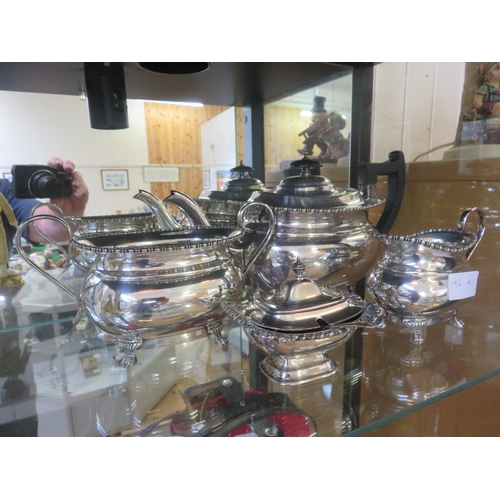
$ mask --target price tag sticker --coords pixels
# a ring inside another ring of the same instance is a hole
[[[468,271],[470,272],[456,273],[449,274],[448,287],[448,296],[449,300],[457,300],[475,296],[479,271]]]

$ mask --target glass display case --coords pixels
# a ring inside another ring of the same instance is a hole
[[[334,149],[312,151],[323,163],[323,174],[340,189],[358,185],[357,164],[365,162],[384,162],[391,151],[404,151],[406,156],[406,183],[402,206],[390,233],[396,237],[436,228],[455,229],[462,211],[478,206],[485,214],[485,234],[471,261],[479,275],[477,292],[458,307],[461,322],[445,321],[421,325],[420,342],[414,342],[411,326],[388,320],[371,328],[355,327],[346,342],[325,351],[329,372],[316,379],[287,384],[268,378],[262,368],[264,357],[244,328],[228,315],[222,321],[222,338],[206,329],[144,340],[133,366],[122,366],[124,353],[113,337],[93,324],[86,316],[74,324],[78,306],[53,283],[23,267],[24,285],[0,289],[0,436],[99,436],[134,437],[209,436],[293,436],[342,437],[400,435],[500,435],[493,398],[471,408],[469,402],[486,387],[496,389],[500,373],[500,313],[495,293],[497,280],[498,212],[496,208],[498,173],[496,156],[485,156],[483,143],[477,158],[455,138],[461,110],[460,96],[467,74],[465,63],[314,64],[288,85],[271,63],[261,63],[261,93],[247,81],[239,93],[230,92],[231,103],[244,107],[245,163],[253,165],[254,175],[273,188],[284,179],[292,161],[307,153],[305,141],[312,136],[310,118],[300,119],[297,100],[304,99],[305,108],[325,105],[316,98],[326,96],[326,113],[336,112],[342,119],[343,138],[349,141],[348,153],[334,158]],[[73,266],[50,271],[78,296],[85,275]],[[235,80],[246,75],[243,63],[224,68]],[[371,195],[388,198],[388,183],[383,178]],[[438,93],[425,101],[409,102],[408,96],[426,95],[431,91]],[[356,283],[355,291],[367,299],[363,279]],[[376,206],[367,212],[372,223],[380,214]],[[454,107],[439,96],[453,94]],[[344,93],[351,97],[346,101],[338,97]],[[444,157],[441,148],[452,149]],[[297,72],[287,64],[286,71]]]

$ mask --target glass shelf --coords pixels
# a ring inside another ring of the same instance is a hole
[[[262,357],[249,343],[245,333],[229,318],[225,318],[223,331],[229,346],[222,347],[202,329],[189,341],[183,334],[148,341],[137,351],[138,363],[128,370],[117,366],[121,355],[112,338],[89,322],[72,327],[77,305],[52,283],[27,273],[26,284],[18,290],[2,289],[0,344],[0,435],[81,436],[169,436],[177,419],[186,420],[190,406],[194,404],[189,395],[201,390],[199,386],[215,381],[230,380],[252,396],[259,393],[269,398],[284,398],[308,426],[305,432],[319,436],[359,436],[500,374],[500,312],[471,302],[460,307],[459,315],[466,325],[460,329],[447,322],[427,327],[425,342],[420,346],[411,345],[409,334],[404,327],[388,322],[384,328],[357,331],[346,345],[329,351],[328,356],[338,367],[336,372],[323,379],[292,386],[279,385],[268,380],[257,366]],[[81,277],[67,273],[69,285],[77,292]],[[214,385],[207,404],[218,390]]]

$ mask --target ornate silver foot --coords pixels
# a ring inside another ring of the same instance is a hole
[[[461,320],[458,318],[456,309],[451,312],[453,313],[450,319],[451,326],[452,325],[458,328],[463,328],[465,325],[465,323]]]
[[[401,363],[405,366],[409,366],[416,367],[424,365],[424,357],[422,353],[422,349],[423,347],[421,343],[417,345],[412,345],[408,354],[404,355],[400,357]]]
[[[133,337],[129,338],[119,338],[117,341],[117,346],[119,350],[124,352],[124,355],[119,364],[122,367],[128,368],[134,366],[137,362],[137,358],[135,354],[136,349],[140,348],[143,342],[140,337]]]
[[[259,365],[265,376],[275,383],[281,385],[296,385],[310,382],[328,377],[334,374],[338,371],[338,367],[337,363],[328,358],[324,352],[313,352],[300,356],[267,356]]]
[[[222,336],[221,332],[222,328],[222,321],[220,320],[216,321],[212,320],[207,323],[206,327],[209,335],[214,335],[216,340],[217,345],[220,347],[228,347],[228,340]]]
[[[404,318],[402,321],[403,324],[410,329],[410,341],[412,344],[419,345],[423,343],[425,339],[427,319],[422,317],[414,317],[410,318]]]

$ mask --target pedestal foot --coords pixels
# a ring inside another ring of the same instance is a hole
[[[426,331],[427,319],[422,317],[413,317],[409,318],[404,318],[401,323],[410,329],[410,342],[415,345],[420,345],[425,341]]]
[[[260,367],[265,376],[275,383],[282,385],[296,385],[324,378],[332,375],[336,373],[338,369],[337,364],[326,356],[323,352],[318,353],[312,353],[304,356],[296,357],[268,356],[260,363]]]

